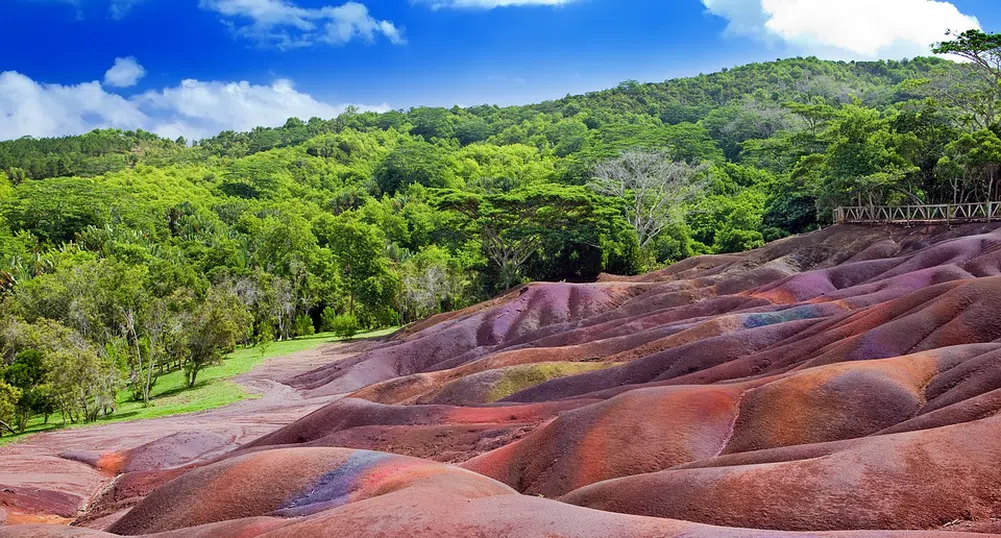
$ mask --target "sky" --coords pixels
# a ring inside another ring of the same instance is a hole
[[[97,128],[145,129],[168,137],[204,138],[226,130],[282,125],[289,116],[333,118],[349,105],[376,111],[423,106],[521,105],[611,87],[625,80],[658,81],[710,72],[751,62],[810,55],[839,60],[898,59],[922,55],[949,30],[1001,30],[1001,2],[994,0],[339,0],[0,0],[5,35],[0,48],[0,139],[78,134]]]

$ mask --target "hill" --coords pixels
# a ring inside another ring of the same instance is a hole
[[[351,392],[292,423],[228,452],[158,465],[152,456],[181,441],[171,439],[101,456],[105,472],[125,472],[90,505],[81,523],[110,531],[47,527],[0,527],[0,536],[263,536],[574,536],[929,536],[963,536],[962,532],[998,533],[997,465],[1001,318],[996,314],[1001,274],[1001,224],[918,228],[835,226],[745,253],[697,257],[640,277],[603,277],[598,283],[530,283],[494,300],[409,327],[381,345],[284,381],[310,399]]]
[[[181,371],[192,388],[203,370],[237,347],[329,331],[348,336],[360,330],[394,326],[474,305],[529,281],[592,282],[602,274],[637,275],[693,256],[734,254],[829,223],[833,206],[864,201],[890,204],[998,198],[1001,145],[994,117],[976,104],[984,96],[975,66],[925,58],[902,62],[828,62],[811,58],[750,65],[714,74],[653,84],[624,83],[615,89],[522,107],[421,108],[380,114],[349,111],[334,119],[289,119],[284,126],[216,136],[190,145],[142,132],[98,131],[75,137],[0,142],[0,432],[23,431],[29,421],[89,422],[115,413],[125,387],[131,399],[148,406],[158,376]]]

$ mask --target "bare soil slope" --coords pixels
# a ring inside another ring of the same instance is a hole
[[[83,515],[101,493],[116,481],[116,475],[126,478],[139,475],[146,471],[180,467],[220,455],[290,423],[334,400],[334,398],[305,398],[293,389],[276,381],[292,373],[306,371],[354,354],[365,345],[335,343],[316,349],[266,361],[252,372],[236,378],[236,382],[259,394],[260,398],[205,412],[157,419],[68,429],[34,435],[19,443],[0,446],[0,524],[41,522],[66,524]]]
[[[961,532],[1001,532],[1001,225],[917,228],[842,226],[778,242],[750,253],[696,258],[638,278],[604,277],[596,284],[539,283],[524,286],[488,303],[418,323],[371,350],[281,377],[287,401],[273,410],[232,407],[214,418],[244,423],[240,435],[190,424],[134,441],[109,447],[111,454],[61,454],[90,465],[65,475],[81,484],[47,490],[71,494],[118,475],[87,508],[75,527],[27,526],[0,528],[0,537],[63,536],[371,537],[380,536],[642,537],[887,536],[962,536]],[[23,452],[2,459],[23,462],[21,483],[31,480],[31,456]],[[41,440],[44,446],[73,441],[71,431],[62,439]],[[297,412],[306,415],[279,429],[278,424]]]

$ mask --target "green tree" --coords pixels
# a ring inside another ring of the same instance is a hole
[[[5,429],[14,435],[20,432],[16,430],[11,425],[17,414],[18,403],[21,396],[20,390],[0,380],[0,437]]]
[[[306,314],[302,314],[297,316],[294,323],[294,332],[297,337],[311,336],[315,334],[315,330],[312,318]]]
[[[952,203],[963,203],[995,200],[999,194],[999,172],[1001,172],[1001,140],[994,131],[985,129],[972,133],[965,133],[946,147],[946,155],[937,163],[936,172],[940,180],[947,182],[952,189]]]
[[[451,310],[461,307],[471,282],[462,260],[445,249],[437,246],[428,246],[402,264],[400,270],[402,275],[399,297],[395,300],[405,322],[411,322],[444,311]]]
[[[184,368],[189,387],[194,387],[199,373],[206,367],[221,363],[224,353],[234,350],[237,344],[248,339],[252,330],[252,317],[232,290],[213,288],[194,313],[187,330],[187,346],[189,355]]]
[[[62,345],[45,353],[46,368],[48,373],[47,383],[51,388],[52,394],[59,408],[71,422],[94,422],[103,415],[111,415],[115,409],[117,392],[121,385],[121,375],[109,357],[99,355],[92,347],[79,345],[70,347]]]
[[[830,140],[823,171],[822,200],[830,207],[841,204],[858,203],[872,204],[883,203],[891,193],[899,193],[916,202],[921,202],[909,188],[905,180],[919,169],[899,151],[900,137],[889,130],[887,120],[881,117],[878,111],[855,104],[844,106],[826,134]]]
[[[47,406],[53,404],[62,413],[64,422],[96,421],[101,416],[113,413],[116,405],[115,399],[123,377],[112,357],[85,340],[78,332],[56,321],[42,319],[30,324],[14,318],[8,325],[5,334],[7,353],[21,358],[31,371],[23,370],[19,373],[35,379],[38,371],[44,372],[41,384],[36,386],[43,390]],[[33,352],[41,354],[41,365],[34,364],[37,357]]]
[[[46,384],[47,371],[44,364],[42,351],[35,349],[29,349],[19,353],[14,360],[2,373],[1,380],[20,391],[21,395],[16,407],[16,417],[13,423],[19,433],[24,431],[30,418],[36,415],[44,415],[46,423],[48,418],[56,409],[49,388]]]
[[[392,274],[389,262],[385,255],[386,246],[385,239],[379,228],[373,225],[341,217],[331,223],[323,240],[332,253],[348,296],[347,312],[355,316],[360,309],[370,320],[387,321],[386,309],[390,306],[398,284],[396,277]]]
[[[441,108],[420,107],[412,110],[408,113],[409,118],[413,125],[411,130],[411,134],[423,137],[426,141],[431,141],[435,139],[447,139],[452,138],[455,134],[454,118],[447,109]]]
[[[753,139],[768,139],[780,131],[789,128],[792,122],[787,111],[774,105],[762,103],[756,100],[750,100],[746,102],[718,108],[709,113],[701,122],[713,139],[718,142],[726,158],[732,161],[738,161],[743,142]]]
[[[697,247],[698,251],[704,248],[714,253],[738,252],[761,246],[765,243],[762,228],[766,196],[758,189],[745,189],[736,195],[720,194],[713,194],[704,198],[690,209],[688,219],[693,231],[693,238],[706,247]]]
[[[933,47],[932,51],[937,54],[955,55],[969,61],[986,84],[979,93],[980,97],[969,101],[971,107],[968,111],[972,117],[983,118],[979,123],[982,127],[992,126],[998,123],[999,97],[1001,93],[1001,34],[984,32],[976,28],[954,35],[955,39],[942,42]]]
[[[412,184],[419,184],[429,187],[450,187],[454,182],[454,178],[445,161],[440,148],[430,143],[419,140],[414,140],[401,145],[386,157],[375,172],[375,178],[380,190],[384,193],[393,194]]]
[[[836,117],[836,110],[827,104],[823,98],[816,96],[807,103],[803,103],[792,101],[784,103],[783,106],[798,117],[805,123],[810,134],[815,137],[819,135],[828,122]]]
[[[499,290],[507,289],[521,282],[525,276],[522,270],[534,255],[540,258],[534,274],[537,278],[593,278],[606,266],[619,265],[625,271],[633,269],[637,256],[638,243],[635,233],[623,220],[620,206],[582,187],[567,187],[555,185],[538,185],[501,194],[480,196],[455,191],[443,193],[438,207],[463,213],[480,232],[482,249],[494,268]]]
[[[484,141],[491,136],[491,126],[487,121],[479,117],[473,116],[459,121],[455,127],[454,132],[454,136],[462,146]]]

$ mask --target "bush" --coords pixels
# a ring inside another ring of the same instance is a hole
[[[272,324],[268,321],[265,321],[258,324],[256,336],[254,338],[254,343],[262,357],[267,354],[268,351],[275,340],[275,332]]]
[[[336,310],[334,308],[327,306],[322,312],[320,318],[320,328],[321,332],[333,332],[337,316]]]
[[[716,241],[713,249],[718,253],[736,253],[759,248],[765,245],[765,241],[763,235],[755,230],[735,229],[728,226],[716,233]]]
[[[337,337],[350,338],[354,336],[359,330],[360,326],[357,317],[350,314],[336,315],[331,321],[331,330]]]
[[[254,345],[263,346],[269,345],[275,341],[275,330],[273,325],[270,320],[260,321],[257,325],[256,332],[253,341]]]
[[[0,434],[1,436],[5,428],[12,433],[16,433],[11,425],[16,417],[17,405],[21,395],[20,390],[0,380],[0,421],[4,425],[0,425]]]
[[[300,337],[307,336],[311,336],[315,334],[315,331],[312,319],[308,314],[301,314],[295,318],[293,327],[295,336]]]
[[[766,243],[770,243],[777,240],[785,238],[790,236],[791,234],[785,230],[775,227],[766,227],[762,232],[762,234]]]
[[[648,253],[653,255],[654,259],[652,266],[674,263],[691,257],[697,254],[694,241],[691,236],[691,231],[687,224],[682,223],[670,225],[660,233],[647,249]]]

